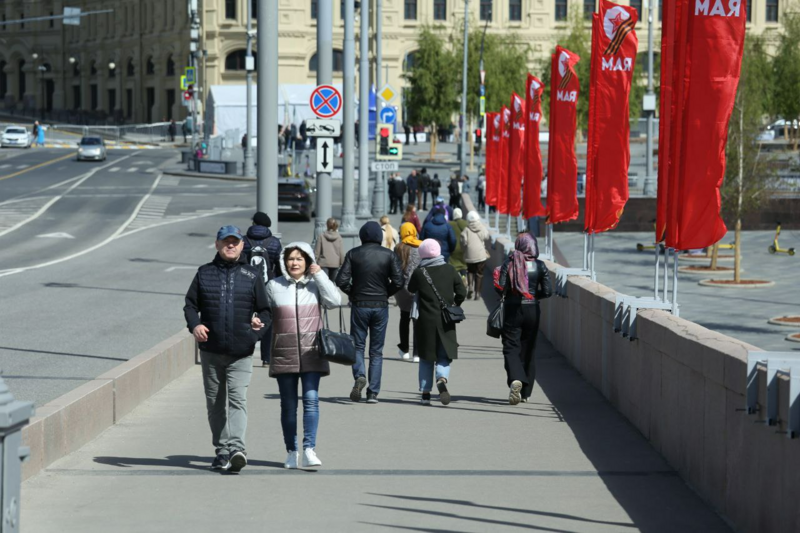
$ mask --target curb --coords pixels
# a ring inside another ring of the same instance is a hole
[[[788,323],[779,321],[780,318],[796,317],[799,315],[783,315],[785,316],[774,317],[769,319],[767,323],[774,325],[791,328],[800,328],[800,324],[796,323]]]
[[[256,182],[256,178],[246,176],[219,174],[202,174],[178,170],[164,170],[163,174],[167,175],[192,178],[201,179],[212,179],[228,181]]]
[[[741,285],[725,284],[719,284],[711,283],[712,280],[702,280],[697,283],[702,286],[709,287],[727,289],[741,289],[746,290],[767,288],[775,286],[775,281],[769,281],[765,283],[756,285],[746,284]]]
[[[795,342],[800,343],[800,335],[796,334],[790,334],[786,336],[785,340],[791,342]]]
[[[678,272],[683,274],[699,276],[697,275],[706,275],[713,274],[719,276],[733,276],[735,271],[733,267],[723,267],[723,270],[712,271],[710,270],[691,270],[691,268],[698,265],[686,265],[678,267]],[[740,269],[740,272],[744,272],[744,269]]]
[[[103,374],[37,409],[35,415],[22,430],[22,444],[30,447],[30,459],[22,464],[22,481],[26,480],[43,470],[54,462],[79,449],[122,418],[147,399],[195,365],[196,357],[196,342],[189,333],[184,331],[164,341]]]

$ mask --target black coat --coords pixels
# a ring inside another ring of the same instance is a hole
[[[416,339],[415,343],[419,348],[419,357],[428,361],[436,361],[436,342],[438,338],[447,353],[447,357],[452,360],[458,358],[458,345],[455,324],[444,324],[440,303],[423,272],[423,267],[418,267],[412,274],[408,287],[408,292],[419,294],[419,317],[415,323]],[[441,297],[449,305],[459,305],[465,300],[467,292],[462,279],[453,266],[446,264],[426,268]]]
[[[213,261],[200,267],[185,297],[184,315],[190,332],[198,325],[203,324],[209,329],[207,342],[200,343],[200,350],[239,358],[251,355],[258,340],[271,323],[271,315],[265,288],[265,283],[257,270],[244,262],[244,253],[237,262],[229,262],[216,255]],[[265,326],[259,333],[251,328],[251,317],[255,311]]]
[[[368,242],[347,252],[342,266],[339,270],[335,283],[350,299],[355,305],[362,304],[367,307],[388,307],[388,298],[393,295],[403,287],[402,265],[398,257],[390,250],[374,242]]]
[[[505,293],[505,302],[509,304],[529,304],[536,303],[540,300],[548,298],[552,295],[552,287],[548,269],[544,263],[536,258],[534,267],[528,270],[528,280],[530,293],[535,297],[532,301],[525,298],[511,287],[510,279],[508,275],[508,271],[511,261],[509,256],[505,260],[501,268],[498,281],[499,286],[503,288],[497,292]]]

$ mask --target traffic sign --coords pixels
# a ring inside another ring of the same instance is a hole
[[[187,76],[181,76],[180,79],[180,89],[184,91],[188,88],[188,83],[186,77]]]
[[[186,83],[188,84],[192,84],[196,83],[196,67],[185,67],[185,71]]]
[[[396,96],[397,93],[395,91],[389,84],[386,84],[381,90],[378,94],[386,103],[390,103]]]
[[[482,118],[485,114],[485,96],[480,96],[480,115]]]
[[[186,91],[184,91],[183,96],[184,100],[187,101],[191,100],[193,96],[192,92],[188,90]]]
[[[317,138],[316,163],[316,169],[317,173],[323,173],[321,172],[329,173],[334,169],[333,160],[334,144],[332,138]]]
[[[396,161],[375,161],[370,163],[370,170],[374,172],[393,172],[399,170],[399,163]]]
[[[379,114],[379,118],[380,122],[390,124],[394,124],[396,121],[397,115],[396,111],[394,107],[385,107],[380,110]]]
[[[320,118],[330,118],[334,116],[341,110],[342,104],[342,99],[341,95],[337,89],[328,85],[319,85],[312,93],[310,99],[310,106],[312,111]]]
[[[308,119],[306,122],[306,132],[309,137],[339,137],[341,134],[341,123],[339,120],[327,119]]]

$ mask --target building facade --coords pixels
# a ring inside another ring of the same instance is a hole
[[[109,13],[89,14],[81,19],[80,26],[65,25],[61,20],[16,23],[0,26],[0,103],[6,111],[15,113],[45,109],[51,118],[89,122],[146,123],[186,117],[179,80],[189,62],[190,28],[187,0],[54,0],[47,2],[4,0],[0,6],[2,22],[61,14],[65,6],[80,7],[84,13],[112,9]],[[559,36],[568,30],[567,11],[578,9],[588,16],[595,10],[595,0],[473,0],[469,5],[469,23],[475,27],[486,25],[490,34],[514,33],[531,46],[530,69],[551,52]],[[250,6],[255,20],[260,0],[199,0],[202,27],[198,76],[200,90],[211,85],[244,83],[247,11]],[[464,9],[463,0],[382,0],[383,20],[383,63],[382,81],[399,90],[406,84],[402,76],[412,62],[420,26],[438,24],[451,31],[463,27]],[[316,80],[316,14],[319,0],[269,0],[279,2],[279,84],[314,84]],[[755,0],[747,7],[749,31],[767,34],[769,40],[777,39],[784,0]],[[343,0],[333,0],[334,82],[341,82],[343,66],[342,44],[344,39]],[[647,50],[647,0],[620,0],[637,8],[641,15],[638,29],[641,53]],[[660,13],[654,13],[656,47],[659,41]],[[370,60],[376,43],[371,35]],[[356,23],[356,54],[358,50],[358,27]]]

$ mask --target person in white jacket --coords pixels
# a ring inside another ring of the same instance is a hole
[[[280,256],[280,267],[283,275],[270,281],[267,286],[267,299],[272,310],[273,322],[272,348],[269,373],[271,377],[277,378],[281,400],[281,422],[284,440],[288,454],[284,467],[290,469],[297,469],[300,457],[297,445],[298,382],[302,383],[303,419],[304,433],[302,467],[316,467],[322,464],[315,451],[319,414],[319,398],[318,394],[320,379],[330,373],[329,363],[319,356],[318,335],[323,326],[321,307],[332,308],[342,305],[340,291],[317,263],[311,246],[303,242],[293,242],[284,247]]]
[[[490,239],[489,230],[482,222],[479,214],[475,211],[470,211],[467,215],[468,226],[461,233],[460,238],[462,247],[464,251],[464,261],[467,265],[467,277],[468,299],[479,300],[485,265],[489,255],[486,249],[486,244]]]

